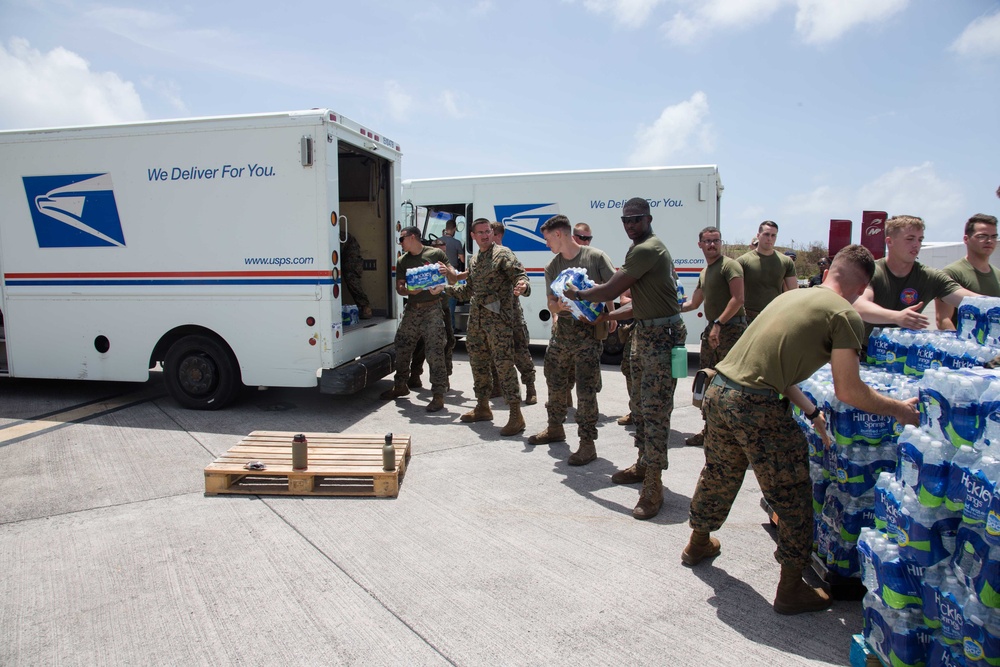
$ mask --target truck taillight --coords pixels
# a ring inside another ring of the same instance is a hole
[[[316,339],[314,338],[310,338],[309,340],[309,344],[313,346],[317,345],[316,344]]]
[[[315,325],[315,318],[311,316],[306,318],[306,322],[307,326],[311,327]]]

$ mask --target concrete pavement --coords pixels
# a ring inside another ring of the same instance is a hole
[[[636,457],[629,431],[613,421],[628,409],[624,381],[616,368],[604,366],[597,461],[578,469],[565,464],[572,445],[528,446],[525,439],[545,426],[545,382],[539,384],[539,405],[524,407],[528,428],[523,437],[499,438],[507,413],[500,398],[493,401],[495,423],[461,424],[457,417],[474,404],[467,357],[458,353],[445,412],[427,414],[428,389],[390,403],[377,399],[388,379],[356,396],[336,399],[311,390],[246,391],[237,405],[221,412],[183,411],[165,395],[159,377],[144,385],[3,380],[0,386],[0,664],[261,665],[338,664],[391,665],[604,665],[847,665],[851,635],[861,631],[861,603],[839,601],[827,613],[782,617],[770,609],[778,577],[773,538],[759,503],[759,488],[750,472],[726,526],[718,534],[724,550],[715,560],[692,569],[680,565],[689,502],[704,458],[701,449],[684,447],[683,439],[700,428],[700,414],[690,404],[690,381],[681,381],[676,397],[664,509],[651,522],[631,518],[639,486],[614,486],[608,477]],[[252,430],[406,433],[413,437],[412,457],[397,499],[356,498],[204,496],[204,466]],[[59,415],[88,403],[94,417],[76,423]],[[572,441],[577,432],[571,414],[566,429]],[[534,353],[541,381],[541,351]]]

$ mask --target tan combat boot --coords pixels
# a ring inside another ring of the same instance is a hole
[[[813,588],[802,579],[802,570],[788,565],[782,565],[780,578],[775,599],[773,605],[774,610],[779,614],[790,615],[824,610],[831,606],[832,601],[829,595],[821,588]]]
[[[526,385],[526,397],[524,403],[527,405],[533,405],[537,403],[537,394],[534,382],[526,384]]]
[[[685,439],[685,445],[695,447],[704,447],[704,431],[702,431],[689,437]]]
[[[418,374],[411,374],[407,382],[407,387],[415,389],[421,388],[423,387],[420,375]]]
[[[484,399],[480,399],[473,410],[461,415],[460,421],[465,422],[492,421],[493,415],[488,400]]]
[[[627,414],[622,416],[617,419],[617,424],[625,426],[634,424],[634,421],[631,412]]]
[[[714,557],[720,553],[721,549],[720,543],[718,539],[710,536],[708,532],[693,531],[688,544],[683,551],[681,558],[683,564],[690,566],[696,565],[703,560]]]
[[[646,520],[655,517],[661,509],[663,501],[663,488],[661,480],[661,468],[647,464],[639,501],[633,511],[633,517],[639,520]]]
[[[646,468],[642,463],[642,453],[640,449],[636,463],[628,468],[619,471],[612,475],[611,479],[612,483],[619,484],[633,484],[643,481],[645,477]]]
[[[510,409],[509,418],[507,423],[500,431],[500,436],[511,436],[522,432],[527,427],[521,413],[519,404],[511,404]]]
[[[426,406],[425,410],[428,412],[435,412],[439,411],[444,408],[443,395],[441,394],[434,394],[430,403]]]
[[[546,444],[556,442],[562,442],[566,440],[564,429],[561,424],[554,425],[550,425],[537,434],[530,436],[527,441],[530,445]]]
[[[597,454],[595,444],[593,440],[586,439],[581,441],[579,449],[568,457],[567,464],[574,466],[581,466],[597,459]]]
[[[391,389],[385,391],[379,396],[383,400],[390,400],[407,395],[411,392],[405,383],[403,384],[397,384]]]

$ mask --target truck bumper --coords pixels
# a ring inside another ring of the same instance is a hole
[[[319,387],[321,394],[348,395],[356,393],[380,380],[394,371],[396,353],[394,347],[390,345],[377,351],[370,353],[359,359],[336,368],[322,370],[319,381]]]

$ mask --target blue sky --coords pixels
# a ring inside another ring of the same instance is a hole
[[[306,1],[224,3],[4,0],[0,4],[0,129],[274,111],[329,107],[375,129],[403,145],[403,178],[658,165],[718,164],[723,181],[722,228],[727,240],[748,242],[762,219],[773,219],[780,224],[779,243],[826,241],[829,218],[853,219],[857,238],[863,209],[920,215],[928,222],[927,240],[961,240],[963,221],[975,212],[1000,212],[1000,0],[521,0],[312,2]]]

